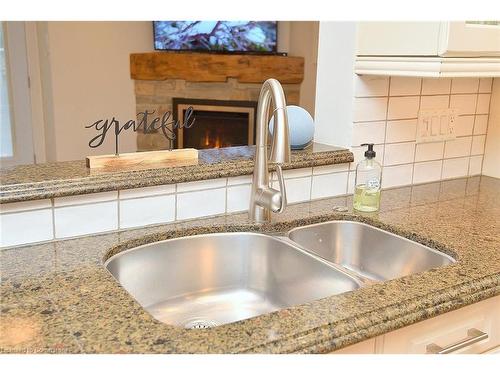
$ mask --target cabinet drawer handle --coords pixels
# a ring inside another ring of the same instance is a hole
[[[427,345],[426,350],[428,354],[447,354],[452,353],[458,350],[484,340],[488,338],[488,334],[477,329],[473,328],[468,330],[466,338],[460,341],[445,347],[442,347],[434,343]]]

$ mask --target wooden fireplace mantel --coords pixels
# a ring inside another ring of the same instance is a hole
[[[166,52],[134,53],[130,55],[130,64],[131,78],[135,80],[155,80],[178,79],[194,82],[225,82],[229,78],[233,78],[242,83],[261,83],[270,78],[275,78],[284,84],[297,84],[302,82],[304,74],[304,57],[268,55],[223,54],[182,52]]]

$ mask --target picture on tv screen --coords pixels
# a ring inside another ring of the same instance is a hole
[[[256,52],[269,53],[276,52],[277,46],[277,21],[153,21],[155,50],[189,50],[227,52]]]

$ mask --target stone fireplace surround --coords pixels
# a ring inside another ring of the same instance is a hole
[[[156,53],[131,54],[131,76],[135,83],[136,113],[144,111],[155,111],[155,115],[161,116],[167,111],[173,111],[173,98],[209,99],[216,100],[236,100],[257,101],[262,83],[269,78],[276,78],[282,83],[288,104],[299,105],[300,95],[300,84],[303,78],[303,58],[297,57],[258,55],[219,55],[202,53],[154,52]],[[137,145],[138,151],[146,151],[168,149],[169,143],[161,133],[146,133],[137,132]]]

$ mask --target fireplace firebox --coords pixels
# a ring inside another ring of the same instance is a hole
[[[257,102],[251,101],[229,100],[193,99],[185,98],[173,98],[173,116],[175,121],[183,122],[184,116],[186,111],[189,107],[193,108],[194,125],[189,128],[176,129],[175,132],[174,148],[194,148],[198,149],[217,148],[235,146],[251,145],[255,144],[255,124],[256,118]]]

